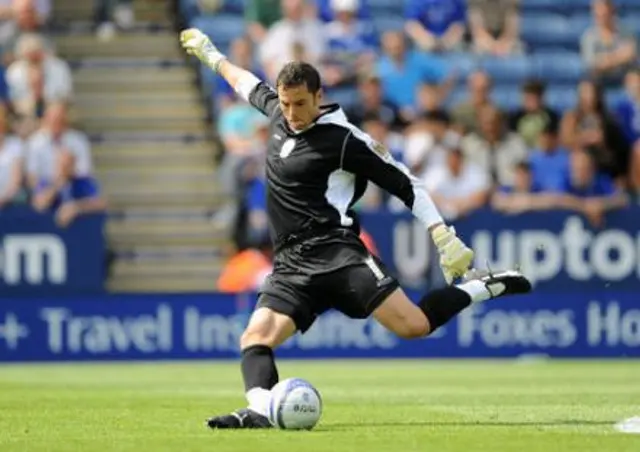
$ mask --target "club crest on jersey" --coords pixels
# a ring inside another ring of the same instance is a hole
[[[288,139],[284,142],[280,151],[280,156],[281,158],[285,158],[289,156],[295,147],[296,143],[295,144],[295,139],[291,138],[289,139]]]
[[[372,150],[380,156],[380,157],[385,158],[389,156],[389,152],[385,146],[381,143],[377,141],[373,141],[371,145]]]

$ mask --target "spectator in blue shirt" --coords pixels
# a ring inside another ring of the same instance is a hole
[[[528,162],[524,161],[515,166],[514,183],[512,186],[500,186],[492,198],[492,207],[497,210],[505,213],[514,214],[518,214],[528,211],[554,209],[558,203],[558,194],[543,193],[534,180],[531,166]]]
[[[463,43],[465,33],[466,11],[464,0],[408,0],[405,11],[406,25],[406,30],[418,48],[429,51],[439,51],[459,49]]]
[[[423,82],[439,84],[444,84],[447,74],[447,67],[444,61],[437,57],[426,55],[413,50],[407,50],[403,35],[398,32],[393,31],[383,34],[382,41],[384,55],[378,61],[376,71],[382,82],[384,97],[402,109],[413,111],[417,89]]]
[[[330,22],[336,19],[336,12],[334,6],[334,0],[315,0],[319,18],[324,22]],[[371,12],[366,0],[358,0],[355,11],[356,15],[359,20],[367,21],[371,21]]]
[[[594,226],[602,226],[605,212],[623,207],[627,204],[626,196],[616,188],[613,181],[609,175],[597,171],[595,162],[592,156],[583,150],[577,150],[571,153],[570,164],[570,170],[565,180],[563,190],[568,196],[565,200],[565,206],[584,214]]]
[[[325,25],[325,37],[328,49],[327,55],[324,59],[324,81],[329,86],[355,82],[359,73],[370,72],[373,66],[375,57],[376,37],[373,25],[370,21],[358,20],[356,15],[360,0],[331,0],[331,7],[334,13],[334,20]]]
[[[542,192],[561,192],[564,190],[566,178],[569,171],[569,152],[564,148],[559,145],[558,132],[558,128],[557,124],[548,123],[539,137],[539,148],[535,150],[530,154],[529,161],[532,170],[533,178],[533,183],[537,185]]]
[[[630,145],[633,145],[640,140],[640,69],[635,69],[627,73],[625,80],[626,95],[618,104],[616,109],[617,117],[625,137]]]
[[[57,157],[57,177],[53,180],[40,180],[35,190],[33,203],[36,210],[54,212],[56,223],[61,227],[68,227],[79,215],[105,211],[107,206],[105,199],[102,195],[96,178],[91,175],[78,176],[74,174],[76,165],[74,156],[69,152],[60,152]]]

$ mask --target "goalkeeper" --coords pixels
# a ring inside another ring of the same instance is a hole
[[[322,105],[321,79],[315,67],[302,62],[290,62],[278,74],[275,90],[249,72],[230,63],[203,33],[195,28],[181,32],[181,45],[227,81],[243,99],[268,117],[270,125],[266,159],[267,213],[275,253],[273,273],[267,277],[248,325],[241,338],[241,366],[249,408],[208,419],[210,428],[267,428],[271,425],[267,419],[271,388],[279,381],[273,350],[298,331],[304,333],[322,312],[335,309],[352,318],[373,317],[386,328],[402,338],[421,338],[429,335],[471,304],[506,295],[530,292],[531,284],[520,272],[513,270],[484,274],[469,272],[474,254],[445,223],[423,185],[379,143],[349,122],[339,105]],[[410,300],[380,260],[370,254],[358,237],[358,225],[351,208],[363,194],[369,180],[401,200],[424,225],[439,251],[440,264],[448,286],[426,293],[416,305]]]

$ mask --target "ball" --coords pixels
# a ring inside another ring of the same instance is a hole
[[[271,390],[271,399],[269,409],[269,419],[273,426],[281,429],[300,430],[311,430],[317,423],[321,417],[322,409],[322,401],[319,393],[315,387],[307,381],[299,378],[291,378],[279,382]]]

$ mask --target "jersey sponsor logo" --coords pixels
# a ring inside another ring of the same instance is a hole
[[[280,151],[280,157],[284,159],[285,158],[289,156],[295,147],[296,143],[295,144],[295,139],[291,138],[287,140],[286,140],[283,145]]]

